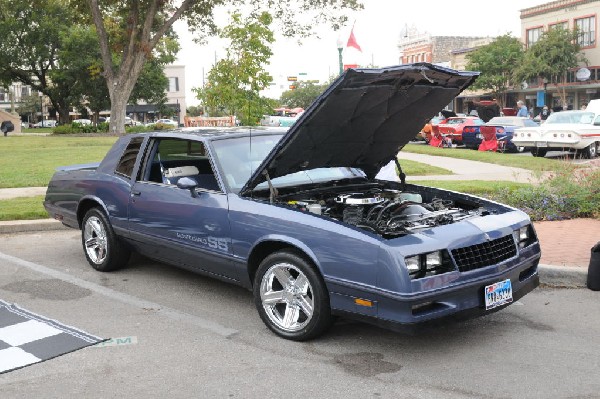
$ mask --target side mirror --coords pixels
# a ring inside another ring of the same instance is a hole
[[[188,177],[181,177],[177,182],[177,187],[181,189],[186,189],[190,191],[192,196],[192,197],[196,198],[198,195],[195,189],[199,186],[198,185],[197,181],[192,178]]]

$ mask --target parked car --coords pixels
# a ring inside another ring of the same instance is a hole
[[[93,122],[89,119],[76,119],[71,122],[73,123],[77,123],[85,126],[93,124],[91,123]]]
[[[140,124],[142,124],[134,120],[130,117],[125,116],[124,125],[127,126],[134,126]],[[111,118],[109,117],[105,117],[107,118],[104,118],[103,122],[110,123]]]
[[[44,127],[45,128],[52,127],[56,127],[58,124],[56,120],[51,120],[48,119],[38,122],[31,127],[36,128],[40,128]]]
[[[439,132],[444,136],[451,139],[453,143],[462,144],[463,140],[462,137],[463,129],[468,126],[479,126],[484,124],[485,122],[478,117],[468,116],[462,117],[452,117],[448,118],[446,122],[438,125]]]
[[[442,124],[447,122],[448,118],[457,116],[457,114],[452,111],[448,110],[442,110],[439,115],[435,116],[429,120],[421,130],[416,140],[423,140],[428,143],[430,142],[431,136],[441,123]]]
[[[382,69],[346,70],[290,128],[220,128],[131,134],[119,138],[100,163],[59,168],[49,183],[44,204],[49,214],[71,228],[81,229],[82,249],[89,264],[98,271],[110,271],[125,266],[132,251],[251,289],[257,310],[266,326],[284,339],[307,340],[325,332],[336,314],[395,329],[462,316],[484,315],[503,308],[538,286],[539,243],[529,217],[517,209],[478,197],[406,183],[404,179],[378,179],[380,169],[396,171],[398,153],[414,136],[422,121],[464,90],[478,77],[476,72],[456,71],[428,64],[409,64]]]
[[[514,144],[518,146],[531,147],[531,151],[534,156],[544,157],[549,150],[566,150],[573,151],[586,158],[595,158],[600,150],[600,100],[591,100],[585,111],[581,110],[564,111],[551,113],[541,126],[519,129],[514,135],[512,140]]]
[[[525,127],[537,127],[539,124],[528,118],[513,116],[501,116],[493,118],[482,126],[468,126],[463,129],[463,143],[466,148],[477,150],[483,138],[483,133],[490,132],[495,132],[497,140],[504,141],[504,145],[507,151],[514,152],[523,152],[526,147],[520,146],[516,146],[512,141],[515,130]]]
[[[178,123],[176,121],[169,119],[159,119],[153,124],[161,124],[170,126],[174,127],[178,127]]]

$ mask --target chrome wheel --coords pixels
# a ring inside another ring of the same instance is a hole
[[[108,251],[106,228],[99,218],[95,216],[91,216],[86,220],[83,233],[84,245],[87,255],[92,262],[96,264],[101,264],[105,261]]]
[[[260,299],[264,310],[269,320],[277,327],[286,332],[297,332],[301,330],[309,324],[313,316],[314,310],[314,298],[313,289],[306,275],[297,267],[289,263],[277,263],[272,266],[264,273],[260,285]]]

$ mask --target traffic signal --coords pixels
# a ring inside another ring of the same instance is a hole
[[[296,89],[297,86],[295,85],[289,85],[289,89],[292,90]]]

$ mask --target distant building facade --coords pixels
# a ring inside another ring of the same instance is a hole
[[[174,113],[173,119],[180,124],[182,124],[186,115],[186,107],[187,107],[185,95],[186,86],[185,77],[185,65],[167,65],[164,69],[164,73],[168,80],[168,86],[166,92],[167,102],[165,106],[172,109]],[[160,110],[157,105],[141,102],[138,104],[133,104],[127,105],[126,115],[133,119],[145,123],[155,121],[161,117]]]
[[[547,84],[537,79],[526,82],[520,87],[514,88],[514,97],[525,100],[528,108],[537,108],[542,105],[538,100],[543,98],[544,102],[551,108],[562,108],[558,94],[559,90],[566,90],[568,108],[577,109],[591,100],[600,98],[600,50],[598,46],[598,15],[600,11],[600,0],[558,0],[521,10],[521,39],[527,48],[534,44],[546,30],[559,26],[572,30],[576,27],[579,32],[578,41],[589,63],[572,69],[567,75],[566,83],[558,86]]]
[[[459,70],[464,70],[467,63],[466,55],[478,48],[491,42],[494,38],[486,37],[442,36],[432,36],[426,32],[421,32],[414,28],[407,28],[402,32],[398,47],[400,51],[399,60],[401,64],[420,62],[426,62],[444,66]],[[456,98],[454,102],[448,105],[447,108],[458,112],[469,113],[474,107],[471,102],[491,98],[486,97],[482,91],[466,91]]]

